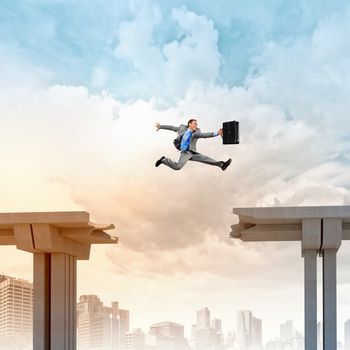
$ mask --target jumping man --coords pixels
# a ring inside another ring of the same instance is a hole
[[[196,143],[199,138],[207,138],[222,135],[223,131],[221,128],[216,132],[212,132],[202,133],[198,127],[198,123],[196,119],[190,119],[186,125],[182,124],[178,127],[167,125],[161,125],[160,123],[156,123],[156,132],[160,129],[164,129],[173,131],[177,133],[177,137],[174,141],[175,146],[181,151],[179,158],[177,162],[163,156],[154,164],[157,168],[161,163],[175,170],[180,170],[185,165],[188,160],[200,162],[211,165],[217,166],[224,170],[231,164],[231,158],[226,161],[217,161],[207,156],[201,154],[196,151]]]

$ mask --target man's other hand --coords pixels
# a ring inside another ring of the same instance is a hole
[[[223,135],[223,130],[221,127],[218,131],[218,135],[222,135],[221,136]]]
[[[160,124],[158,121],[155,125],[156,129],[157,132],[160,128]]]

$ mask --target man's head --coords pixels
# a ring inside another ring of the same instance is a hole
[[[192,131],[196,131],[198,127],[198,123],[196,119],[190,119],[187,124],[188,128],[192,130]]]

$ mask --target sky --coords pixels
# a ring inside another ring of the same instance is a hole
[[[97,223],[115,223],[119,244],[115,246],[93,246],[89,261],[78,261],[78,294],[98,294],[107,305],[114,299],[131,311],[131,326],[146,329],[153,323],[168,320],[184,324],[188,335],[198,309],[207,306],[213,317],[222,318],[225,332],[235,328],[237,310],[249,309],[263,321],[263,341],[270,340],[279,334],[279,324],[292,318],[298,331],[303,332],[303,266],[300,243],[246,243],[229,238],[230,226],[238,221],[231,213],[233,207],[350,204],[350,124],[348,112],[350,108],[350,7],[346,1],[218,1],[33,1],[0,0],[0,132],[2,164],[0,194],[0,212],[20,211],[87,210]],[[220,160],[233,159],[231,166],[224,173],[218,168],[191,162],[180,171],[174,171],[164,166],[154,167],[155,162],[162,154],[175,159],[179,156],[172,143],[174,136],[170,131],[155,132],[155,123],[178,125],[186,121],[196,115],[202,131],[216,131],[226,120],[240,120],[241,141],[239,145],[224,146],[218,137],[197,142],[199,151]],[[343,322],[350,318],[349,242],[344,242],[338,254],[338,338],[343,341]],[[32,279],[32,255],[9,247],[2,247],[2,273]]]

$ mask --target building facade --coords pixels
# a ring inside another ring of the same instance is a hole
[[[198,350],[215,350],[219,348],[221,341],[221,333],[216,330],[216,329],[210,327],[206,328],[198,329],[196,333],[196,337],[195,348]]]
[[[282,324],[280,324],[280,339],[284,341],[292,339],[294,336],[294,332],[293,321],[291,320],[289,320]]]
[[[26,280],[3,275],[0,275],[0,339],[1,343],[6,343],[7,341],[11,341],[13,346],[16,343],[31,343],[33,328],[33,284]]]
[[[210,312],[208,308],[206,307],[202,309],[197,311],[197,321],[196,326],[197,324],[197,330],[200,329],[209,328],[210,326]]]
[[[253,317],[252,320],[252,349],[255,350],[261,350],[262,348],[262,320],[255,317]]]
[[[145,348],[145,336],[144,332],[140,329],[135,329],[131,332],[127,332],[125,335],[125,350],[144,350]]]
[[[215,350],[220,348],[220,346],[223,342],[223,335],[221,329],[222,327],[220,319],[215,319],[211,320],[210,315],[210,310],[206,306],[205,308],[198,310],[196,315],[197,317],[197,324],[193,326],[192,331],[192,337],[194,345],[196,350]]]
[[[184,336],[184,326],[176,323],[166,321],[161,323],[153,324],[150,329],[147,339],[146,346],[161,350],[182,350],[187,348],[187,342]]]
[[[262,320],[254,317],[251,311],[247,310],[241,310],[237,312],[237,338],[242,350],[260,350],[262,347]]]
[[[125,336],[129,331],[129,314],[128,310],[119,309],[119,305],[118,302],[112,302],[111,307],[104,306],[100,299],[95,295],[84,295],[79,298],[77,306],[77,341],[79,350],[121,350],[125,348]]]

